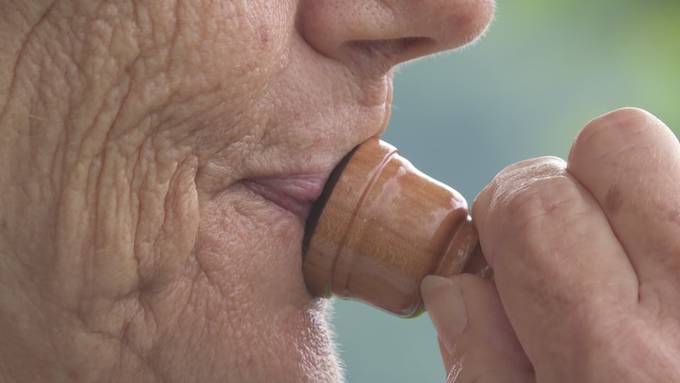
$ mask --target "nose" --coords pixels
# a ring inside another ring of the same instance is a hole
[[[320,53],[343,62],[354,69],[364,72],[385,72],[394,65],[422,56],[462,46],[476,39],[486,28],[492,18],[494,6],[493,0],[301,0],[298,18],[300,32],[308,43]]]

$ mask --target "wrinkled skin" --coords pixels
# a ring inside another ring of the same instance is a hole
[[[325,303],[308,296],[299,267],[304,214],[296,214],[249,188],[249,180],[263,179],[303,189],[302,194],[310,200],[337,162],[356,145],[386,128],[391,98],[391,68],[402,61],[469,43],[485,29],[493,12],[492,0],[344,0],[154,1],[38,0],[30,1],[0,0],[0,301],[0,382],[307,382],[328,382],[342,379],[325,320]]]
[[[312,299],[305,290],[300,269],[300,246],[306,210],[335,164],[355,145],[382,132],[390,115],[391,68],[402,61],[469,43],[485,29],[493,10],[491,1],[460,0],[138,1],[101,2],[92,0],[0,1],[0,282],[0,382],[330,382],[342,380],[327,327],[324,302]],[[449,382],[679,382],[680,326],[678,310],[680,145],[663,123],[644,111],[625,108],[592,121],[577,138],[568,161],[543,157],[515,164],[502,171],[477,198],[473,211],[484,252],[495,271],[494,283],[467,275],[450,279],[426,277],[422,294],[438,332]]]

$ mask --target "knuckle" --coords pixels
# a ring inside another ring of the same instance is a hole
[[[496,226],[492,223],[498,223],[504,216],[504,211],[510,196],[514,195],[517,190],[522,190],[533,180],[563,173],[566,166],[563,160],[555,157],[540,157],[519,162],[508,166],[499,172],[494,178],[479,194],[474,201],[472,209],[473,219],[480,230],[480,234],[486,231],[487,227],[486,222],[490,223],[490,227]]]
[[[564,221],[574,211],[573,206],[577,205],[582,198],[581,192],[576,184],[575,184],[564,171],[562,174],[536,179],[504,197],[505,214],[512,219],[518,228],[542,230],[547,222],[554,221]]]
[[[622,108],[606,114],[591,121],[583,128],[574,141],[569,157],[570,162],[582,160],[588,161],[608,159],[613,160],[629,155],[631,151],[646,150],[650,144],[656,141],[660,134],[665,134],[668,130],[663,123],[650,113],[642,109],[636,108]]]
[[[489,199],[489,205],[486,220],[494,223],[497,235],[506,238],[512,238],[515,243],[524,246],[539,246],[530,253],[540,253],[543,249],[539,248],[545,245],[544,235],[551,235],[550,230],[561,230],[570,225],[576,224],[587,209],[584,210],[584,198],[583,191],[576,181],[569,175],[562,160],[551,157],[542,157],[511,166],[504,171],[493,181],[495,192]]]
[[[519,162],[509,166],[502,170],[494,179],[489,187],[493,195],[491,196],[492,204],[496,204],[505,205],[517,195],[530,194],[534,192],[536,182],[564,175],[565,173],[565,164],[561,159],[553,157],[540,157]]]
[[[536,271],[531,284],[541,286],[542,292],[536,294],[536,298],[542,301],[546,305],[570,305],[572,298],[579,294],[565,295],[562,291],[556,290],[568,282],[551,284],[550,280],[555,281],[562,278],[561,271],[573,261],[571,255],[578,243],[573,242],[574,233],[580,233],[584,220],[588,219],[590,211],[581,186],[564,171],[560,174],[533,180],[526,185],[507,194],[500,199],[495,210],[495,220],[499,223],[495,230],[496,237],[489,247],[488,255],[492,257],[506,257],[505,267],[509,267],[507,262],[512,262],[515,268],[530,267]]]
[[[587,124],[583,131],[586,136],[600,132],[612,131],[624,134],[631,132],[633,133],[639,131],[641,127],[648,125],[655,117],[650,113],[642,109],[636,108],[622,108],[608,113],[594,119]]]
[[[532,173],[542,173],[546,171],[550,171],[562,169],[564,164],[563,160],[557,157],[551,156],[542,156],[517,162],[508,166],[501,171],[498,175],[509,175],[520,172],[525,173],[531,172]]]

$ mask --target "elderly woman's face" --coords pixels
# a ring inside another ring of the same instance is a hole
[[[0,149],[11,166],[0,173],[14,184],[3,194],[7,243],[16,260],[7,263],[14,276],[2,280],[20,281],[35,304],[23,312],[21,303],[3,304],[4,309],[26,317],[28,331],[6,336],[27,349],[9,358],[40,354],[47,377],[99,380],[114,374],[124,380],[271,382],[335,381],[341,379],[324,315],[325,302],[313,299],[306,291],[301,271],[301,244],[307,212],[334,166],[354,146],[384,130],[389,116],[391,96],[391,68],[402,61],[469,43],[485,28],[492,14],[492,0],[361,0],[137,1],[115,2],[60,0],[48,7],[37,1],[2,6],[13,16],[3,31],[17,31],[5,52],[12,60],[3,60],[2,84],[3,129],[16,129],[16,138]],[[21,339],[33,335],[50,340],[51,352]],[[36,307],[48,307],[38,321]],[[49,368],[57,360],[60,369]]]

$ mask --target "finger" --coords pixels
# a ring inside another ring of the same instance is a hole
[[[675,286],[671,290],[674,295],[680,282],[680,175],[680,146],[674,134],[659,120],[645,111],[630,108],[616,111],[594,120],[585,127],[574,143],[570,156],[568,169],[595,197],[604,211],[616,235],[623,245],[643,285],[672,282]]]
[[[597,202],[566,170],[565,162],[556,158],[539,158],[522,162],[504,169],[478,197],[473,207],[473,219],[479,231],[482,249],[494,271],[496,284],[507,315],[521,343],[535,367],[537,376],[548,381],[557,381],[557,375],[570,376],[578,365],[585,347],[596,347],[594,333],[610,333],[616,324],[622,322],[637,305],[637,279],[630,263]]]
[[[436,276],[429,276],[424,279],[422,285],[422,293],[426,308],[438,333],[442,355],[448,375],[447,382],[464,383],[496,383],[500,382],[517,383],[526,383],[533,382],[533,371],[508,322],[492,282],[472,275],[459,275],[450,279]]]

